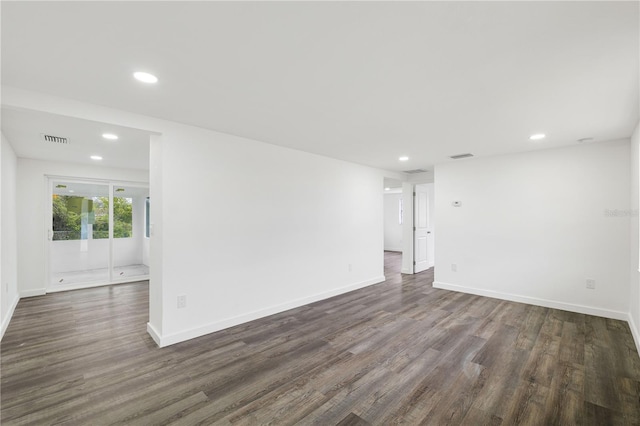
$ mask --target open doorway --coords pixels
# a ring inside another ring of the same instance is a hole
[[[384,264],[385,276],[396,274],[400,274],[402,265],[403,237],[404,207],[403,202],[401,182],[387,178],[384,181],[383,207],[384,221]]]
[[[21,297],[39,296],[51,291],[67,290],[124,281],[130,278],[142,279],[149,276],[145,263],[139,259],[144,254],[137,239],[144,238],[144,227],[139,231],[139,222],[145,220],[146,197],[149,191],[150,159],[150,139],[154,134],[149,131],[37,110],[2,106],[3,134],[11,144],[19,160],[17,171],[16,193],[21,194],[16,203],[18,237],[17,250],[18,289]],[[67,215],[53,227],[54,195],[58,197],[57,209],[64,209]],[[138,260],[127,260],[134,251]]]
[[[402,228],[402,258],[401,273],[406,274],[414,274],[433,267],[435,262],[435,252],[434,187],[434,183],[423,183],[403,182],[401,191],[402,195],[404,218]]]

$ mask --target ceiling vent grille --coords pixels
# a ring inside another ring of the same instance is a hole
[[[58,144],[69,144],[69,139],[65,137],[53,136],[54,135],[41,134],[42,139],[46,142],[48,142]]]
[[[414,170],[409,170],[403,171],[404,173],[411,174],[423,173],[427,172],[427,170],[421,169],[412,169]]]
[[[473,157],[473,154],[469,153],[464,153],[466,154],[461,154],[450,156],[451,159],[461,159],[466,158]]]

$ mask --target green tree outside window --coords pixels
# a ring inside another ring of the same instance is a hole
[[[83,197],[54,195],[52,200],[53,222],[53,240],[74,240],[87,239],[87,224],[93,224],[93,239],[108,239],[109,231],[108,215],[109,209],[109,197],[95,197],[89,198]],[[132,238],[132,198],[114,197],[114,238]]]

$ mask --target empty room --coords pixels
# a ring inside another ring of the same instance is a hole
[[[637,1],[383,2],[152,2],[8,2],[1,4],[0,287],[0,422],[4,425],[390,425],[640,425],[640,124],[640,5]]]

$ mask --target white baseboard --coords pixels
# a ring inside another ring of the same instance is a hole
[[[16,307],[20,299],[21,298],[16,295],[9,308],[6,314],[2,320],[0,334],[0,340],[2,339],[7,329],[13,315]]]
[[[162,347],[161,344],[161,340],[160,333],[158,333],[156,329],[152,326],[152,324],[148,322],[147,325],[147,331],[148,333],[152,338],[158,346]]]
[[[629,318],[629,313],[625,312],[611,310],[550,300],[493,291],[434,281],[433,287],[436,288],[472,294],[505,300],[529,304],[539,306],[563,310],[613,319],[627,321]]]
[[[413,270],[412,269],[408,269],[402,268],[401,271],[402,274],[414,274]]]
[[[45,295],[47,292],[45,288],[40,288],[42,289],[24,290],[20,291],[20,297],[22,298],[40,296]]]
[[[402,248],[386,248],[385,246],[384,251],[398,252],[402,253]]]
[[[326,292],[294,300],[281,304],[225,319],[194,328],[164,335],[159,334],[148,322],[147,331],[160,347],[164,347],[208,334],[251,321],[325,299],[385,281],[385,276],[379,276],[368,280],[352,284]]]
[[[630,313],[629,312],[627,320],[633,336],[638,354],[640,354],[640,332],[637,328],[635,324],[634,320]]]

